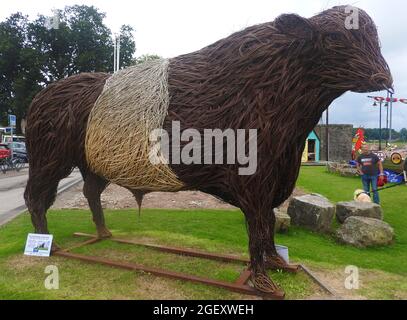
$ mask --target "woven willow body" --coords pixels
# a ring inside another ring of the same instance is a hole
[[[97,100],[90,114],[86,134],[85,148],[87,163],[92,171],[114,183],[135,190],[174,191],[178,190],[184,185],[166,164],[153,165],[148,158],[151,146],[149,136],[152,130],[161,128],[168,111],[169,100],[168,85],[168,60],[163,59],[145,63],[119,71],[107,80],[102,93]]]

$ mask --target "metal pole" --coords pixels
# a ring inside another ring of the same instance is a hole
[[[14,156],[13,149],[13,127],[11,124],[10,128],[11,126],[11,149],[10,147],[11,153],[11,158],[12,160]]]
[[[389,136],[389,140],[391,144],[392,138],[392,121],[393,105],[393,92],[391,92],[390,95],[390,121]]]
[[[386,119],[386,133],[387,131],[386,140],[386,147],[388,146],[389,140],[388,130],[389,128],[389,104],[390,103],[386,102],[386,114],[387,112]],[[389,97],[389,93],[387,93],[387,97]]]
[[[326,160],[328,163],[329,159],[329,107],[326,111]]]
[[[116,63],[117,65],[116,61],[117,57],[116,56],[116,36],[115,34],[114,41],[114,72],[116,72]]]
[[[119,71],[120,69],[120,33],[117,37],[117,66],[116,71]]]
[[[382,100],[380,100],[380,117],[379,134],[379,151],[383,150],[382,149]]]

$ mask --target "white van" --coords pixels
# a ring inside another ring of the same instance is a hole
[[[9,135],[2,135],[1,143],[6,144],[13,142],[25,142],[25,137],[23,136],[19,136],[13,135],[13,137],[12,137]]]

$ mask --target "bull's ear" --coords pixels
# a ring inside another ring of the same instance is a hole
[[[281,14],[274,22],[275,27],[282,33],[289,34],[301,38],[312,39],[315,31],[313,26],[309,20],[298,15],[294,14]]]

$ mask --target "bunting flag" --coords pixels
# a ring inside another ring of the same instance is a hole
[[[406,104],[407,104],[407,99],[405,98],[392,98],[386,97],[388,98],[383,97],[373,96],[368,96],[368,97],[373,99],[377,102],[391,102],[395,103],[400,102]]]

